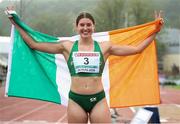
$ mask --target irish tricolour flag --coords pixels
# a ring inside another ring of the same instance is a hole
[[[9,60],[8,73],[6,87],[6,95],[9,96],[27,98],[37,99],[41,100],[48,101],[60,104],[67,105],[68,97],[68,93],[70,89],[71,80],[68,68],[66,62],[64,58],[61,54],[50,54],[37,51],[30,49],[23,40],[20,35],[16,29],[11,32],[12,48],[9,54]],[[149,105],[156,104],[160,103],[159,86],[157,70],[157,63],[155,42],[153,42],[140,54],[128,56],[110,56],[106,63],[102,78],[102,82],[105,90],[107,99],[110,107],[122,107],[142,105]],[[122,45],[126,44],[135,46],[141,42],[149,36],[156,31],[156,25],[158,25],[160,20],[159,20],[141,25],[124,29],[120,29],[112,31],[106,32],[102,32],[93,34],[93,38],[97,41],[101,42],[106,41],[110,41],[117,45]],[[20,26],[31,36],[38,42],[61,42],[61,40],[67,39],[73,41],[78,40],[80,36],[66,37],[62,37],[58,38],[41,33],[34,30],[29,27],[20,20],[16,14],[12,14],[13,17],[16,23]]]

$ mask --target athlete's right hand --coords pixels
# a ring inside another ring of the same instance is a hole
[[[5,13],[8,15],[8,18],[12,18],[11,13],[12,12],[14,11],[14,6],[10,6],[6,7]]]
[[[11,23],[15,25],[15,23],[11,14],[9,13],[11,12],[15,12],[15,10],[14,6],[9,6],[7,7],[6,8],[5,12],[8,16],[8,17],[11,22]]]

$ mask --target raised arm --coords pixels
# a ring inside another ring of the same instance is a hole
[[[140,53],[153,41],[157,33],[156,31],[155,33],[154,33],[147,38],[141,43],[137,46],[130,46],[126,45],[122,46],[113,45],[113,44],[110,45],[110,49],[108,50],[110,50],[109,54],[110,52],[110,55],[115,55],[120,56],[131,55],[135,54]],[[161,12],[162,14],[161,10],[159,13],[155,12],[155,19],[157,19],[161,18]],[[160,31],[161,27],[162,26],[156,28],[158,29],[156,30]],[[160,21],[161,25],[163,25],[163,19],[161,23]]]
[[[139,53],[140,53],[152,42],[156,35],[156,33],[152,34],[151,36],[146,39],[141,43],[137,46],[136,47],[127,45],[118,46],[116,45],[111,45],[110,52],[111,55],[123,56],[136,54]]]
[[[65,49],[63,43],[65,42],[51,43],[46,42],[40,43],[36,42],[33,38],[26,33],[20,26],[15,23],[12,17],[9,17],[9,19],[11,22],[19,32],[24,40],[28,45],[30,48],[36,50],[44,52],[53,53],[63,53],[63,52]],[[7,7],[7,9],[8,11],[13,10],[13,7]]]

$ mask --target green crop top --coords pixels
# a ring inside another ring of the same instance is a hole
[[[100,47],[97,41],[94,41],[94,52],[99,52],[100,54],[100,56],[99,61],[100,59],[99,67],[99,71],[100,72],[96,73],[82,72],[76,73],[73,60],[73,52],[78,52],[78,41],[74,41],[76,42],[74,43],[72,48],[67,62],[68,66],[71,76],[78,76],[85,77],[98,76],[102,76],[102,74],[104,67],[105,64],[102,52],[101,51]]]

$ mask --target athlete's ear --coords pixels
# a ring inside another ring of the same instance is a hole
[[[96,30],[95,25],[93,25],[92,30],[93,28],[93,32],[95,32],[95,28]]]
[[[73,23],[73,28],[74,26],[73,31],[74,32],[78,33],[78,27],[77,29],[78,25],[77,27],[76,23]]]

